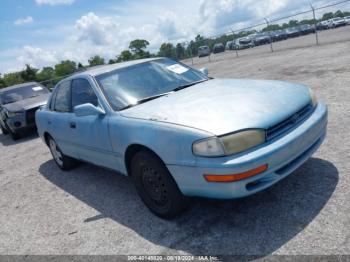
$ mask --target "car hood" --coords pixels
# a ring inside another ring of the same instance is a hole
[[[22,100],[12,103],[3,105],[4,108],[8,111],[12,112],[23,111],[33,108],[41,106],[46,104],[49,96],[49,94],[44,94],[42,95]]]
[[[213,79],[173,93],[131,108],[121,111],[122,116],[170,123],[181,125],[203,130],[216,135],[221,135],[249,128],[268,128],[280,122],[295,113],[310,102],[310,98],[308,88],[303,85],[278,81],[260,80]]]

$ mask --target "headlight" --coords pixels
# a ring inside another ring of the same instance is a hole
[[[213,137],[211,138],[198,141],[193,144],[193,153],[198,156],[213,157],[221,156],[225,155],[225,152],[222,144],[218,137]]]
[[[21,115],[21,112],[11,112],[7,111],[6,113],[9,118],[11,118]]]
[[[216,137],[198,141],[193,144],[193,152],[195,155],[209,157],[216,157],[220,156],[229,155],[242,152],[261,144],[265,142],[265,131],[261,129],[255,129],[243,131],[228,135],[218,138]]]
[[[317,98],[313,91],[312,92],[311,88],[309,88],[309,92],[310,98],[312,102],[313,107],[316,107],[317,103]]]

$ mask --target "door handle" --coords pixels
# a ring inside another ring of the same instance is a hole
[[[76,123],[75,122],[71,122],[70,124],[70,128],[71,128],[75,129],[76,127]]]

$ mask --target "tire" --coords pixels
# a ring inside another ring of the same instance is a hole
[[[160,217],[166,219],[171,219],[182,213],[186,209],[188,201],[186,201],[187,198],[181,193],[176,183],[162,161],[157,156],[145,150],[137,153],[131,160],[131,177],[135,185],[137,191],[141,199],[151,212]]]
[[[61,170],[66,171],[70,170],[77,166],[77,160],[67,156],[62,153],[62,152],[56,143],[54,139],[50,136],[48,138],[48,146],[54,160],[57,165]]]
[[[21,134],[14,132],[13,133],[10,129],[9,132],[11,136],[11,138],[15,141],[19,140],[21,138]]]

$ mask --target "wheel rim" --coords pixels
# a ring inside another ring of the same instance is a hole
[[[62,154],[58,148],[54,140],[52,139],[50,139],[49,143],[51,154],[52,152],[53,157],[57,164],[61,166],[63,165]]]
[[[165,183],[162,177],[156,170],[151,167],[147,166],[142,168],[142,178],[143,186],[146,192],[153,202],[158,206],[164,206],[169,202],[167,189]]]

